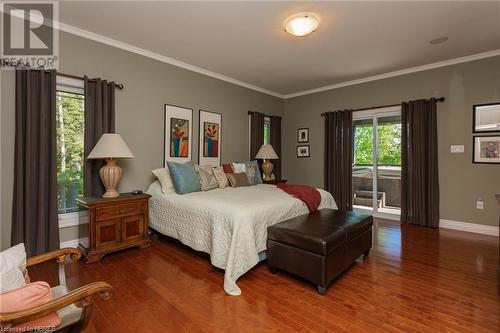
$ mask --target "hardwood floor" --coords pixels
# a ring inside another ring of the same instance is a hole
[[[282,273],[272,275],[264,264],[260,264],[237,281],[243,293],[240,297],[227,296],[222,289],[223,273],[210,265],[208,259],[163,238],[154,240],[151,248],[129,250],[104,257],[100,262],[92,264],[73,263],[67,267],[68,285],[72,288],[97,280],[109,282],[115,289],[112,299],[106,302],[97,301],[87,332],[267,332],[271,331],[354,332],[500,332],[500,300],[497,274],[498,262],[498,238],[449,230],[436,230],[412,226],[401,226],[380,220],[376,224],[373,249],[368,257],[359,259],[355,265],[330,286],[326,296],[319,296],[314,286]],[[34,272],[30,271],[32,278],[53,281],[57,275],[56,268],[49,266],[39,266]]]

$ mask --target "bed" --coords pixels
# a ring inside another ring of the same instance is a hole
[[[225,270],[224,281],[224,291],[231,295],[240,295],[242,290],[236,285],[236,280],[259,262],[259,256],[266,248],[267,227],[293,217],[308,213],[306,205],[301,201],[291,196],[273,185],[261,184],[255,186],[219,189],[203,192],[198,192],[181,195],[174,193],[162,194],[160,182],[155,181],[146,192],[152,196],[149,202],[149,226],[158,232],[176,239],[195,250],[208,253],[212,264],[216,267]],[[320,189],[321,201],[319,208],[337,208],[334,200],[330,193]]]

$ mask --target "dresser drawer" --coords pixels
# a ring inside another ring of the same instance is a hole
[[[96,211],[96,221],[104,220],[117,217],[131,215],[140,214],[144,212],[144,204],[140,203],[141,204],[134,204],[120,205],[107,207],[97,208]]]

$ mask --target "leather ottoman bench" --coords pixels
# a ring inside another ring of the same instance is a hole
[[[323,209],[316,212],[296,217],[268,227],[267,246],[267,261],[270,271],[274,273],[277,268],[315,283],[320,294],[325,295],[328,284],[354,263],[359,256],[368,254],[372,246],[372,231],[373,219],[371,215],[328,209]]]

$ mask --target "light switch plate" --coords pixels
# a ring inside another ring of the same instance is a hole
[[[450,150],[451,153],[464,153],[464,145],[451,145]]]

